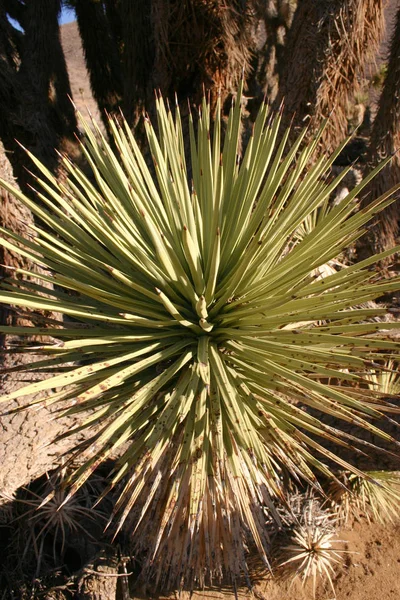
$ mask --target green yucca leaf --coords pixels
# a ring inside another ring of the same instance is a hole
[[[387,252],[343,268],[331,265],[329,276],[321,277],[323,268],[361,235],[369,219],[392,201],[393,189],[362,211],[355,211],[355,200],[365,185],[386,163],[379,166],[336,207],[329,202],[347,171],[331,179],[330,170],[343,145],[331,156],[315,156],[323,128],[307,146],[303,144],[305,130],[289,149],[287,131],[278,143],[281,115],[269,117],[267,105],[261,107],[242,157],[240,155],[242,85],[223,131],[219,99],[213,123],[208,102],[203,101],[197,122],[189,115],[190,170],[193,181],[189,181],[182,122],[178,107],[174,116],[161,97],[156,98],[158,134],[146,117],[145,127],[154,167],[150,168],[126,122],[110,121],[116,155],[96,124],[82,121],[86,141],[81,148],[94,176],[91,180],[65,156],[62,161],[68,177],[61,183],[32,155],[41,176],[36,179],[37,203],[2,180],[3,187],[18,197],[37,217],[28,240],[2,228],[0,244],[42,268],[33,282],[28,271],[16,268],[0,290],[0,302],[28,312],[32,327],[0,327],[0,332],[15,336],[9,350],[38,356],[38,360],[8,370],[16,373],[37,371],[51,376],[0,397],[2,403],[25,397],[29,407],[44,402],[57,408],[57,414],[80,416],[76,426],[59,437],[86,431],[86,440],[72,451],[70,463],[78,466],[64,480],[66,502],[100,464],[111,456],[116,460],[107,490],[120,489],[114,512],[117,532],[124,523],[134,531],[135,550],[143,555],[143,570],[161,585],[194,585],[228,573],[234,578],[246,569],[246,548],[252,543],[268,567],[268,542],[265,526],[265,511],[280,520],[273,503],[283,501],[285,473],[318,487],[317,472],[336,479],[325,460],[334,461],[360,478],[363,474],[324,446],[325,441],[360,453],[376,446],[341,430],[341,421],[355,424],[386,441],[396,442],[373,422],[398,409],[371,392],[383,361],[399,347],[388,335],[397,324],[371,320],[385,315],[384,308],[368,308],[362,304],[399,287],[399,279],[381,280],[368,268],[391,253]],[[67,317],[61,322],[36,311],[57,311]],[[318,412],[335,418],[334,426],[321,422]],[[39,392],[48,392],[45,400],[29,398]],[[34,342],[37,335],[46,335],[47,342]]]
[[[399,472],[383,471],[369,471],[363,476],[358,476],[354,473],[342,472],[340,476],[341,483],[333,482],[330,486],[328,494],[332,503],[338,514],[338,518],[347,522],[351,516],[357,517],[361,513],[369,520],[375,520],[382,523],[392,522],[398,523],[400,515],[400,479]]]

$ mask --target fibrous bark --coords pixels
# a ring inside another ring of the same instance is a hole
[[[378,110],[373,124],[367,158],[368,170],[387,157],[392,156],[390,163],[374,178],[365,193],[362,204],[366,206],[392,187],[400,182],[400,158],[399,154],[400,142],[400,8],[397,13],[395,30],[393,34],[386,78],[379,101]],[[397,191],[397,200],[381,213],[366,236],[361,241],[359,252],[360,258],[389,249],[395,245],[399,232],[400,210],[400,195]],[[391,259],[389,258],[385,261],[385,265],[389,264]]]
[[[156,50],[153,80],[160,83],[162,94],[172,97],[176,91],[180,100],[191,98],[196,104],[200,102],[204,85],[207,90],[221,91],[222,101],[235,91],[243,71],[246,77],[250,68],[251,49],[252,43],[249,26],[253,15],[253,2],[241,0],[169,0],[153,0],[154,36]]]
[[[78,25],[93,95],[99,107],[104,124],[107,128],[107,120],[106,113],[117,116],[121,102],[123,91],[122,77],[118,43],[110,27],[110,23],[103,3],[95,0],[75,0],[73,4],[75,8]]]
[[[325,150],[331,151],[338,146],[348,133],[347,111],[349,102],[358,89],[358,81],[368,58],[375,52],[383,31],[383,0],[302,0],[298,5],[286,44],[285,65],[280,81],[280,87],[276,106],[283,100],[285,104],[283,128],[288,127],[293,119],[294,135],[302,128],[310,123],[310,134],[317,129],[323,119],[329,117],[329,122],[322,138],[322,144]]]
[[[124,109],[124,114],[130,124],[135,125],[139,117],[145,108],[146,102],[152,92],[151,77],[154,66],[156,51],[152,19],[154,4],[153,0],[121,0],[120,7],[121,13],[123,47],[122,52],[124,91],[123,105]]]
[[[293,17],[298,0],[255,0],[255,20],[254,24],[255,50],[253,54],[252,67],[249,84],[251,95],[256,97],[257,107],[264,95],[271,104],[278,94],[279,78],[283,70],[286,38],[292,23]]]

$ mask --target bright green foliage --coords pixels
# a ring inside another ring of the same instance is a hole
[[[121,452],[109,486],[122,488],[115,510],[120,526],[129,515],[135,548],[145,560],[144,568],[162,584],[189,584],[229,573],[233,577],[246,570],[246,554],[249,542],[267,563],[268,540],[265,531],[265,511],[273,511],[273,500],[283,499],[282,476],[286,472],[316,484],[316,471],[331,476],[323,458],[331,459],[358,475],[362,474],[323,447],[324,440],[352,446],[356,440],[340,431],[340,419],[355,424],[387,440],[392,439],[369,421],[389,409],[380,401],[362,396],[356,389],[369,365],[395,348],[395,343],[370,336],[384,325],[368,321],[384,309],[353,308],[399,286],[399,280],[381,281],[367,268],[388,252],[316,280],[315,270],[341,253],[343,249],[357,239],[368,219],[391,202],[389,193],[366,209],[354,213],[354,201],[373,174],[316,222],[316,227],[301,240],[294,234],[311,213],[325,203],[346,172],[330,182],[326,177],[336,156],[313,159],[319,139],[302,148],[301,137],[289,150],[285,138],[277,145],[280,115],[268,120],[268,106],[262,106],[243,157],[238,157],[241,123],[241,92],[231,111],[221,151],[221,120],[218,108],[211,134],[209,107],[204,100],[197,126],[190,124],[192,185],[188,180],[179,110],[173,115],[158,98],[158,137],[148,119],[145,124],[156,177],[150,171],[127,124],[110,123],[120,156],[115,156],[98,129],[94,134],[86,123],[85,156],[94,173],[95,183],[64,158],[70,180],[60,183],[33,158],[43,174],[39,205],[13,191],[47,227],[34,226],[37,236],[26,240],[5,230],[2,244],[48,269],[41,279],[58,285],[52,291],[28,279],[4,283],[0,301],[21,307],[61,312],[71,319],[41,327],[0,329],[23,336],[47,333],[55,341],[37,348],[27,344],[24,351],[45,356],[24,370],[54,370],[52,377],[0,398],[4,401],[54,388],[46,403],[55,403],[65,415],[82,414],[80,429],[86,429],[90,442],[77,448],[72,458],[81,465],[66,483],[72,495],[100,463]],[[337,418],[336,427],[326,425],[307,411],[308,407]]]

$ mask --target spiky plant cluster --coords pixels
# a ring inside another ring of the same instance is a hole
[[[311,578],[312,580],[314,598],[318,579],[327,579],[334,594],[334,587],[332,579],[334,572],[334,565],[342,562],[344,550],[335,549],[334,544],[339,541],[334,539],[335,535],[335,521],[331,512],[322,508],[319,500],[311,493],[306,496],[298,494],[290,504],[292,519],[291,543],[283,547],[281,551],[283,558],[279,565],[279,569],[282,575],[289,578],[301,580],[304,585]],[[290,524],[290,518],[286,525]]]
[[[335,481],[331,483],[329,493],[332,504],[340,520],[347,523],[351,517],[359,518],[360,514],[368,519],[384,523],[400,521],[400,473],[388,471],[367,471],[362,478],[352,473],[342,473],[340,477],[342,485]]]
[[[90,531],[91,523],[103,521],[104,527],[105,517],[99,509],[94,508],[95,501],[101,492],[101,486],[96,485],[92,482],[82,488],[72,497],[68,497],[68,491],[62,486],[68,475],[68,469],[62,468],[50,475],[46,473],[46,479],[36,491],[30,488],[25,489],[23,494],[12,500],[21,507],[17,520],[21,522],[25,528],[23,557],[33,548],[37,560],[36,573],[36,578],[40,571],[45,551],[45,544],[52,547],[52,558],[55,564],[63,557],[67,541],[75,540],[77,545],[76,536],[83,536],[87,539],[92,537]]]
[[[375,369],[366,375],[366,380],[368,385],[372,391],[386,397],[400,396],[400,381],[399,362],[389,358],[379,369]]]
[[[70,459],[81,465],[64,482],[67,502],[102,461],[120,453],[108,487],[122,490],[112,516],[119,516],[117,531],[128,518],[135,551],[143,560],[144,575],[165,586],[202,584],[226,574],[234,578],[247,571],[246,554],[250,543],[268,565],[265,515],[283,495],[283,473],[317,484],[316,472],[334,476],[324,460],[330,458],[361,477],[363,473],[323,447],[326,440],[352,448],[357,440],[340,430],[340,419],[355,424],[387,440],[393,439],[371,422],[393,408],[353,393],[367,367],[397,346],[394,342],[370,337],[379,325],[367,319],[386,312],[379,308],[352,308],[399,286],[399,279],[381,281],[368,268],[384,255],[376,256],[318,280],[312,274],[358,238],[369,218],[391,202],[390,193],[353,215],[353,200],[374,174],[354,188],[339,205],[332,208],[301,241],[294,234],[311,213],[333,193],[347,170],[332,180],[326,179],[337,154],[311,159],[318,146],[318,137],[302,148],[304,134],[287,148],[288,132],[278,144],[281,115],[268,119],[268,106],[262,105],[243,156],[238,156],[241,125],[241,89],[222,140],[219,102],[212,127],[209,104],[204,99],[197,124],[190,122],[190,166],[193,182],[188,179],[179,109],[173,114],[159,97],[157,101],[158,136],[147,118],[145,125],[155,170],[150,170],[127,124],[109,121],[119,155],[115,155],[97,127],[95,132],[83,121],[87,137],[83,149],[95,182],[65,158],[68,181],[58,181],[32,156],[43,177],[37,180],[37,203],[1,182],[31,209],[38,220],[28,240],[3,229],[2,244],[45,268],[41,280],[56,284],[53,291],[30,280],[28,271],[16,270],[20,278],[3,282],[0,302],[19,307],[60,312],[71,318],[61,323],[47,319],[47,326],[0,328],[1,332],[29,336],[46,333],[55,343],[21,345],[19,351],[44,355],[41,361],[24,365],[20,370],[51,371],[52,377],[1,397],[2,402],[48,390],[47,404],[58,406],[59,414],[81,416],[77,430],[87,432],[87,442],[77,446]],[[336,418],[336,426],[327,425],[308,411],[308,407]]]

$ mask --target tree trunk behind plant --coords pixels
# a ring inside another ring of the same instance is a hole
[[[252,60],[252,70],[249,81],[250,95],[255,97],[257,108],[264,95],[271,104],[278,94],[279,80],[284,65],[285,53],[285,45],[288,33],[292,23],[298,0],[256,0],[255,7],[255,49]]]
[[[322,144],[325,150],[332,151],[345,137],[348,132],[347,112],[349,104],[358,90],[360,77],[367,60],[375,52],[383,31],[383,0],[302,0],[298,5],[287,40],[285,64],[280,81],[280,87],[276,105],[284,100],[285,105],[283,123],[284,128],[288,127],[292,121],[295,133],[311,122],[310,133],[316,130],[323,119],[329,117],[329,122],[322,139]]]
[[[188,98],[198,105],[204,88],[220,93],[223,101],[235,90],[244,70],[245,75],[249,72],[252,41],[250,30],[254,14],[253,7],[256,0],[154,0],[107,0],[101,3],[94,0],[74,0],[71,4],[75,7],[94,96],[101,110],[105,109],[112,114],[116,114],[117,106],[121,103],[128,121],[135,127],[144,109],[151,113],[154,105],[154,90],[159,90],[173,103],[176,92],[185,111]]]
[[[399,155],[400,141],[400,7],[396,19],[396,24],[392,39],[387,74],[379,101],[378,110],[373,124],[367,160],[369,168],[376,166],[381,160],[393,154],[391,162],[376,176],[367,189],[361,204],[367,205],[400,181],[400,159]],[[385,211],[381,213],[368,233],[360,242],[359,253],[361,258],[393,247],[396,243],[399,232],[400,210],[400,195],[398,191],[397,201],[389,206]],[[384,264],[389,265],[391,259],[387,258]]]
[[[13,15],[21,20],[26,33],[20,34],[12,28],[7,18],[5,4],[0,4],[0,138],[4,145],[5,154],[0,144],[0,176],[16,185],[29,195],[32,181],[27,169],[35,170],[33,164],[18,144],[17,140],[30,150],[53,172],[58,172],[58,159],[55,149],[63,149],[76,128],[75,116],[66,94],[71,94],[65,62],[61,47],[57,17],[60,6],[60,0],[32,0],[24,4],[13,3],[14,7],[20,10]],[[48,409],[6,415],[7,409],[15,408],[19,403],[13,401],[10,406],[1,406],[2,415],[0,427],[0,492],[13,494],[20,485],[25,485],[48,469],[53,467],[56,460],[53,449],[42,447],[46,442],[50,442],[61,429],[61,424],[52,420]],[[23,207],[18,200],[3,191],[0,195],[0,225],[24,237],[31,237],[33,220],[30,211]],[[22,383],[18,373],[3,373],[4,369],[26,362],[26,358],[12,352],[12,340],[8,339],[6,346],[4,336],[0,341],[2,347],[0,376],[3,393],[14,391]],[[13,272],[8,267],[25,269],[35,274],[28,260],[3,249],[0,253],[1,270],[0,275],[10,277]],[[29,315],[5,306],[0,315],[0,323],[20,326],[30,324]],[[63,444],[59,449],[60,453],[68,447]],[[38,379],[43,378],[43,374],[33,374]]]
[[[116,44],[120,49],[122,42],[122,24],[120,12],[120,6],[121,0],[104,0],[105,13],[109,22],[110,30]]]
[[[72,140],[76,127],[75,113],[69,99],[71,92],[65,61],[61,45],[58,18],[60,7],[60,0],[32,0],[21,7],[21,16],[25,30],[17,47],[15,40],[16,33],[8,22],[4,5],[0,5],[0,112],[2,116],[0,123],[0,136],[20,186],[29,193],[28,185],[32,180],[27,171],[27,167],[34,170],[33,166],[17,142],[21,143],[38,157],[51,171],[56,172],[58,167],[58,157],[54,149],[65,149]]]
[[[64,136],[70,136],[76,125],[73,105],[68,97],[72,95],[63,50],[61,44],[58,16],[61,9],[61,0],[33,0],[26,4],[24,21],[26,26],[21,55],[21,64],[18,75],[27,95],[32,96],[34,104],[33,110],[42,113],[51,123],[57,138]]]
[[[123,91],[122,77],[119,52],[118,40],[115,36],[117,24],[115,13],[118,4],[108,1],[109,8],[107,13],[102,2],[95,0],[74,0],[73,5],[76,12],[77,20],[93,95],[98,105],[103,121],[107,128],[107,121],[106,112],[111,115],[117,115],[120,107]],[[109,21],[110,10],[113,16],[113,29]]]
[[[166,93],[172,95],[176,90],[180,97],[192,98],[199,103],[204,87],[208,89],[221,90],[222,101],[235,89],[244,69],[246,75],[249,69],[250,53],[250,43],[247,26],[250,18],[251,2],[239,0],[229,0],[222,3],[215,0],[185,0],[181,2],[177,0],[169,3],[168,20],[168,30],[165,30],[160,18],[155,20],[155,30],[162,45],[162,51],[157,57],[155,78],[161,79],[163,71],[168,72],[164,83]],[[158,5],[164,3],[157,0]]]
[[[152,15],[154,8],[154,2],[146,0],[121,0],[120,9],[122,28],[123,50],[122,55],[124,90],[123,104],[124,114],[130,124],[135,125],[143,111],[149,108],[149,99],[154,91],[152,87],[152,75],[157,50]]]
[[[73,107],[67,95],[71,93],[65,61],[61,45],[58,18],[61,0],[33,0],[25,4],[10,2],[0,3],[0,139],[12,167],[13,177],[9,174],[9,163],[5,157],[1,162],[1,176],[15,179],[23,192],[31,194],[32,177],[28,170],[35,171],[35,167],[20,144],[22,144],[43,162],[50,171],[57,173],[59,160],[55,150],[67,150],[76,129],[76,121]],[[0,222],[15,232],[20,232],[21,224],[30,222],[30,216],[17,201],[3,192],[1,199]],[[7,267],[21,267],[19,258],[4,250],[1,256],[1,264]],[[14,9],[13,16],[19,20],[24,29],[23,35],[12,27],[7,17],[7,9]],[[0,317],[2,324],[10,318],[7,311],[3,311]],[[29,269],[29,264],[24,264],[25,269]]]

